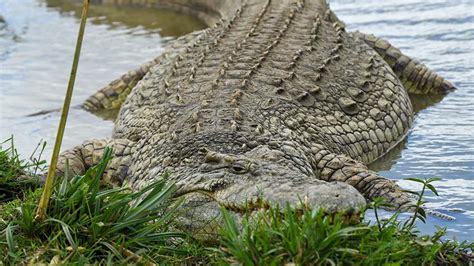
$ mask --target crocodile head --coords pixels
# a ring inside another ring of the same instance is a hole
[[[351,221],[358,220],[366,202],[362,195],[354,188],[348,184],[337,182],[330,183],[321,180],[317,180],[305,171],[303,166],[295,165],[294,161],[287,159],[282,151],[273,149],[266,145],[262,145],[241,154],[226,154],[204,149],[200,158],[201,163],[196,172],[192,173],[185,173],[178,183],[178,194],[183,195],[187,198],[187,203],[195,213],[202,218],[192,218],[193,222],[200,220],[205,224],[212,215],[219,215],[219,205],[237,214],[242,214],[265,209],[269,206],[278,206],[283,207],[288,204],[296,209],[311,208],[321,208],[329,215],[341,213]]]

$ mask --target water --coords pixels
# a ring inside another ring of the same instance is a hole
[[[446,212],[456,217],[456,221],[449,222],[430,217],[427,225],[421,225],[421,231],[428,233],[434,231],[434,225],[449,226],[449,238],[474,240],[474,19],[474,0],[426,0],[367,0],[363,1],[347,0],[332,0],[331,5],[338,16],[347,23],[348,30],[359,30],[386,38],[408,55],[414,56],[453,82],[459,89],[442,99],[438,97],[418,97],[414,100],[418,111],[414,126],[406,142],[380,162],[370,166],[386,177],[400,180],[406,177],[443,177],[442,181],[435,183],[441,197],[428,196],[431,208],[460,208],[464,213]],[[0,14],[7,23],[0,23],[0,139],[5,139],[13,133],[20,152],[25,155],[30,153],[42,137],[52,144],[59,117],[58,113],[45,116],[27,118],[25,115],[44,109],[49,109],[61,106],[69,72],[78,25],[79,7],[56,0],[41,1],[35,0],[0,0]],[[185,15],[176,19],[177,14],[143,9],[101,7],[93,6],[87,27],[73,101],[77,105],[99,88],[128,70],[158,55],[162,50],[163,42],[173,37],[203,26]],[[111,136],[112,122],[99,119],[80,109],[71,109],[63,147],[71,147],[83,140]],[[415,184],[402,180],[400,185],[409,189],[420,189]]]
[[[69,75],[79,24],[81,5],[72,4],[68,1],[48,0],[0,0],[0,15],[5,22],[0,23],[0,140],[4,140],[13,134],[20,154],[29,155],[40,140],[44,138],[49,144],[45,154],[48,159],[55,138],[59,117],[58,113],[36,117],[24,117],[27,115],[42,110],[61,107]],[[191,17],[152,9],[128,8],[123,7],[117,8],[92,5],[90,9],[90,18],[86,27],[80,62],[72,101],[72,105],[79,105],[92,93],[129,70],[154,58],[162,52],[163,43],[177,36],[204,27],[202,23]],[[101,120],[81,109],[71,109],[64,138],[63,149],[74,146],[87,139],[111,136],[113,122]]]
[[[434,224],[449,227],[449,235],[458,239],[474,239],[474,97],[474,14],[474,0],[432,0],[428,1],[414,0],[387,0],[383,1],[371,0],[360,1],[344,0],[333,0],[331,6],[340,19],[346,22],[349,30],[358,30],[386,38],[405,53],[415,57],[454,83],[458,89],[444,98],[441,102],[435,97],[426,101],[417,98],[419,105],[431,105],[417,113],[415,123],[401,152],[391,156],[389,164],[375,166],[383,176],[398,180],[408,177],[442,177],[442,181],[435,183],[441,197],[429,197],[430,206],[437,208],[458,208],[466,211],[462,213],[446,212],[456,217],[456,221],[448,222],[429,217],[428,225],[421,227],[424,232],[434,232]],[[410,189],[420,189],[417,185],[407,181],[400,181],[401,186]]]

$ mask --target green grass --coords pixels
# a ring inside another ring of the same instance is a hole
[[[197,241],[189,233],[182,231],[177,218],[180,213],[180,200],[172,197],[176,187],[165,180],[166,176],[138,191],[131,191],[125,188],[104,187],[99,183],[111,151],[107,149],[101,162],[81,176],[60,179],[56,182],[48,211],[48,217],[39,223],[33,218],[42,189],[29,186],[16,186],[23,191],[16,197],[4,197],[4,202],[0,204],[0,255],[0,265],[32,264],[56,262],[67,264],[145,264],[149,263],[164,264],[210,264],[279,265],[289,263],[300,265],[453,265],[468,265],[473,258],[468,255],[474,248],[473,242],[460,243],[441,239],[447,229],[441,229],[433,235],[420,236],[414,224],[414,220],[423,220],[425,216],[421,208],[408,220],[400,220],[397,213],[387,220],[378,219],[373,223],[364,220],[356,225],[347,224],[341,216],[330,217],[317,210],[296,211],[290,207],[282,208],[273,207],[244,217],[238,224],[230,212],[223,209],[224,224],[220,230],[221,237],[217,244],[208,244]],[[40,160],[21,161],[10,139],[8,149],[0,149],[0,167],[2,171],[0,188],[17,182],[15,176],[24,175],[35,168],[32,163]],[[415,181],[423,183],[423,190],[418,195],[420,208],[425,189],[435,190],[431,183],[435,179]],[[376,210],[384,203],[377,199],[371,206]]]
[[[0,202],[7,201],[23,196],[23,193],[29,189],[33,189],[39,186],[38,178],[34,178],[46,168],[46,161],[41,159],[46,143],[47,142],[40,141],[28,160],[21,159],[15,147],[13,136],[8,139],[0,143]]]
[[[101,162],[81,176],[60,179],[55,186],[49,207],[48,217],[42,221],[34,220],[35,208],[40,194],[40,189],[27,194],[23,201],[18,199],[1,206],[3,216],[0,222],[0,250],[9,255],[3,257],[4,262],[13,264],[29,262],[34,263],[56,261],[64,263],[72,262],[87,263],[126,263],[130,262],[166,260],[172,261],[175,256],[187,254],[189,249],[185,243],[187,237],[185,233],[171,230],[179,202],[171,198],[175,190],[174,185],[166,183],[166,176],[154,182],[137,192],[133,192],[126,188],[101,187],[100,180],[112,152],[107,149]]]
[[[226,263],[241,262],[247,265],[280,265],[290,262],[300,265],[424,265],[439,264],[466,264],[469,259],[465,252],[470,251],[474,248],[472,243],[460,243],[452,241],[441,241],[441,237],[445,234],[445,228],[430,236],[418,236],[414,228],[405,227],[395,219],[387,222],[380,228],[376,225],[371,225],[366,221],[356,225],[347,225],[341,216],[331,217],[325,216],[321,211],[313,210],[307,210],[301,214],[286,206],[283,211],[273,208],[268,211],[243,219],[243,229],[239,230],[231,216],[224,210],[226,224],[222,230],[222,245],[219,250],[219,260]]]

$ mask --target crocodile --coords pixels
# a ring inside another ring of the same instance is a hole
[[[271,205],[319,208],[330,214],[340,213],[351,219],[357,219],[370,200],[381,196],[393,209],[412,210],[413,199],[394,182],[369,169],[367,165],[386,154],[406,137],[414,118],[410,94],[430,95],[435,94],[443,95],[456,88],[451,83],[420,62],[404,54],[384,39],[364,33],[346,31],[345,24],[334,13],[324,0],[130,0],[119,3],[171,8],[190,13],[203,20],[210,27],[178,38],[170,43],[165,52],[153,60],[123,75],[88,98],[82,107],[95,113],[110,109],[120,109],[111,138],[90,140],[62,153],[58,165],[58,175],[66,172],[80,174],[99,162],[105,147],[112,147],[114,155],[103,176],[104,182],[138,189],[162,176],[166,171],[171,173],[169,179],[177,185],[177,195],[185,198],[185,205],[194,208],[195,220],[207,221],[218,214],[220,206],[239,213],[263,209]],[[100,0],[95,2],[106,4],[117,1]]]

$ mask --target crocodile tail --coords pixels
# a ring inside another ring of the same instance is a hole
[[[371,47],[381,56],[382,56],[402,82],[409,93],[418,94],[445,94],[455,89],[455,86],[437,73],[415,59],[405,55],[397,48],[384,39],[377,37],[371,34],[366,34],[359,32],[355,32],[354,35],[358,36],[367,44]]]
[[[134,86],[141,80],[152,67],[158,63],[158,58],[153,60],[142,65],[138,68],[127,72],[119,78],[113,81],[92,95],[83,103],[82,107],[88,111],[95,112],[105,110],[110,110],[119,109],[121,105],[125,100],[128,95],[131,91]]]

